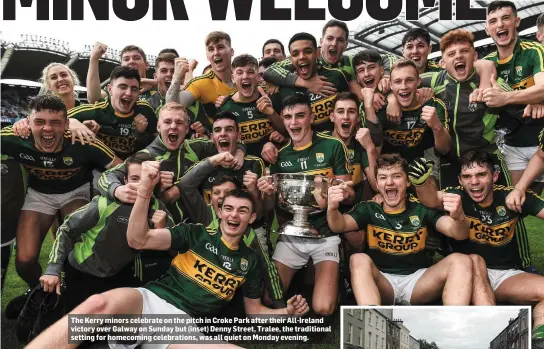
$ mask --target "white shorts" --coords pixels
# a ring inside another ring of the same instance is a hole
[[[324,261],[333,261],[339,264],[339,245],[341,240],[339,236],[334,236],[318,239],[297,237],[297,236],[280,235],[280,237],[272,258],[277,261],[293,269],[297,270],[303,268],[311,257],[314,265]]]
[[[508,170],[513,171],[524,171],[527,167],[529,161],[532,156],[537,152],[539,148],[538,146],[530,147],[515,147],[504,145],[504,159],[506,163]],[[543,174],[534,181],[538,182],[544,182],[544,174]]]
[[[49,215],[55,215],[60,208],[75,200],[84,200],[88,202],[91,200],[90,188],[90,184],[87,183],[82,186],[72,191],[61,194],[45,194],[37,191],[31,188],[28,189],[23,206],[21,210],[34,211]]]
[[[410,302],[413,290],[418,280],[420,279],[427,269],[428,268],[420,269],[413,273],[408,275],[390,274],[381,272],[384,277],[388,280],[392,287],[394,292],[394,305],[398,304],[403,305],[410,305]]]
[[[177,308],[156,295],[156,294],[144,288],[136,288],[142,295],[143,300],[142,315],[183,315],[187,316],[187,313]],[[165,349],[172,343],[166,343],[162,344],[158,343],[144,343],[141,341],[133,344],[120,344],[108,343],[110,348],[119,349],[132,349],[141,345],[141,349]],[[175,335],[193,335],[197,336],[202,334],[195,332],[188,333],[190,332],[184,333],[176,332]],[[146,335],[153,335],[152,333],[146,332]],[[144,324],[141,326],[148,326]]]
[[[496,269],[489,269],[488,267],[488,276],[490,283],[491,287],[493,290],[495,292],[502,282],[511,277],[525,272],[521,270],[515,269],[502,270]]]
[[[435,153],[434,147],[428,149],[424,151],[424,158],[428,160],[432,160],[434,163],[433,169],[431,173],[431,175],[435,177],[438,182],[439,177],[440,159]]]

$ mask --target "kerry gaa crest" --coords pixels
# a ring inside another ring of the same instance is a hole
[[[409,218],[412,225],[417,227],[418,226],[420,225],[420,220],[418,216],[410,216]]]

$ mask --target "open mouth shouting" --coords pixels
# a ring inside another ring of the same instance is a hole
[[[172,80],[171,79],[167,79],[166,81],[165,79],[165,85],[167,90],[170,88]]]
[[[385,190],[385,199],[388,200],[394,200],[397,198],[398,194],[398,189],[394,188],[390,188]]]
[[[327,53],[328,53],[328,58],[327,56],[329,63],[333,64],[338,62],[338,51],[336,48],[332,48],[330,49],[329,49]]]
[[[133,103],[133,98],[121,97],[119,101],[121,107],[125,113],[129,111],[132,107]]]
[[[484,187],[474,187],[469,190],[470,194],[470,195],[474,201],[478,202],[482,201],[485,197]]]
[[[240,91],[243,96],[250,96],[252,93],[253,92],[252,85],[251,81],[247,80],[249,81],[242,81]]]
[[[412,92],[408,90],[409,91],[399,91],[397,95],[398,99],[400,104],[406,107],[412,103]]]
[[[239,222],[241,221],[229,220],[231,219],[227,220],[227,225],[229,228],[230,229],[236,231],[239,227],[241,223]]]
[[[50,148],[54,146],[55,144],[55,136],[53,135],[43,135],[39,138],[41,139],[41,143],[44,148]]]
[[[507,30],[501,30],[497,31],[497,37],[499,41],[503,41],[509,38],[509,31]]]
[[[296,127],[294,128],[289,128],[290,133],[293,138],[295,138],[299,137],[302,133],[302,128],[300,127]]]
[[[311,67],[309,63],[301,63],[298,65],[299,71],[299,75],[306,77],[309,77],[311,74]]]
[[[225,138],[218,140],[218,147],[220,152],[223,152],[230,151],[231,142],[227,139]]]
[[[467,72],[466,67],[466,63],[462,62],[458,62],[454,64],[454,68],[456,72],[458,75],[462,76],[466,75]]]
[[[364,87],[369,88],[374,88],[375,77],[368,77],[366,79],[365,77],[363,81]]]

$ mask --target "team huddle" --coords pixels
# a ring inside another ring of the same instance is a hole
[[[35,321],[37,294],[62,295],[71,314],[184,314],[192,316],[279,314],[298,316],[309,314],[323,316],[328,324],[339,306],[353,299],[360,305],[427,304],[464,305],[524,304],[533,306],[533,340],[544,340],[544,279],[532,264],[524,218],[529,215],[544,219],[544,201],[540,196],[544,179],[544,45],[518,37],[520,19],[512,1],[490,2],[485,30],[496,46],[496,51],[478,60],[473,34],[460,28],[447,33],[440,38],[441,62],[430,61],[431,37],[424,28],[409,29],[403,38],[403,58],[368,49],[346,56],[349,31],[345,23],[333,20],[324,25],[321,41],[305,32],[294,34],[286,47],[274,38],[263,44],[261,61],[248,54],[235,55],[229,34],[214,31],[204,39],[209,66],[197,77],[197,61],[179,57],[174,49],[164,49],[156,58],[154,79],[145,78],[148,65],[143,50],[129,45],[121,53],[121,65],[112,71],[107,88],[101,89],[98,65],[108,46],[96,42],[90,56],[86,85],[89,104],[80,104],[73,88],[80,83],[71,68],[56,62],[44,68],[42,93],[31,100],[29,118],[2,129],[2,287],[12,244],[16,237],[16,273],[30,286],[27,292],[8,303],[5,315],[22,323]],[[270,175],[287,173],[314,176],[330,183],[327,191],[314,193],[322,211],[308,218],[316,238],[278,234],[279,227],[294,216],[276,203],[276,189]],[[67,348],[68,315],[49,326],[17,334],[30,341],[29,348]],[[38,259],[42,244],[49,230],[55,235],[46,270],[42,271]],[[313,280],[313,293],[291,295],[293,282],[310,275]],[[544,44],[544,19],[539,16],[537,38]],[[134,347],[139,344],[110,343],[110,347]],[[156,347],[182,348],[185,344],[173,343]]]

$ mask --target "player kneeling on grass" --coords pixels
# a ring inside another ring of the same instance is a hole
[[[525,192],[525,200],[519,209],[508,205],[506,198],[515,189],[496,185],[499,174],[495,169],[491,155],[484,152],[469,152],[460,158],[461,170],[459,177],[460,187],[438,191],[426,180],[432,164],[424,159],[418,159],[410,164],[410,179],[416,186],[417,194],[423,204],[438,209],[446,204],[445,198],[451,195],[461,195],[464,210],[470,222],[470,232],[469,239],[462,241],[451,241],[452,251],[470,255],[474,264],[474,286],[472,303],[477,304],[494,304],[495,301],[519,304],[537,304],[533,312],[535,331],[533,335],[544,339],[544,276],[521,271],[521,262],[518,251],[519,247],[516,225],[521,216],[532,215],[544,220],[544,200],[530,191]]]
[[[134,314],[155,315],[164,314],[198,316],[215,316],[233,299],[235,292],[241,290],[244,295],[244,306],[247,314],[305,314],[309,309],[305,299],[298,295],[288,300],[286,309],[269,309],[261,304],[262,282],[259,270],[257,253],[245,246],[242,239],[247,228],[256,218],[253,198],[246,192],[230,193],[225,196],[221,210],[221,221],[219,229],[216,234],[209,234],[203,225],[180,224],[168,229],[150,229],[147,222],[147,214],[154,187],[160,181],[160,169],[159,162],[143,162],[138,195],[130,216],[127,233],[127,239],[130,246],[137,249],[147,249],[166,250],[172,248],[177,249],[179,253],[173,260],[170,269],[162,279],[149,283],[143,288],[120,288],[98,295],[93,295],[70,314]],[[68,340],[68,320],[66,316],[57,322],[30,344],[27,348],[56,348],[65,347]],[[165,344],[156,348],[176,346]]]
[[[443,213],[426,207],[413,197],[406,194],[409,185],[406,162],[399,154],[383,154],[377,161],[377,185],[379,193],[383,196],[383,207],[372,201],[358,203],[350,212],[342,215],[338,206],[343,199],[342,186],[329,187],[327,219],[332,232],[341,233],[357,230],[366,230],[368,252],[353,255],[350,260],[351,282],[356,300],[359,305],[401,304],[426,304],[442,297],[442,302],[446,305],[469,305],[472,289],[472,263],[469,257],[461,254],[452,254],[434,265],[425,252],[427,238],[436,231],[457,240],[462,240],[468,238],[469,222],[463,211],[459,195],[446,195],[444,201],[449,217]]]

